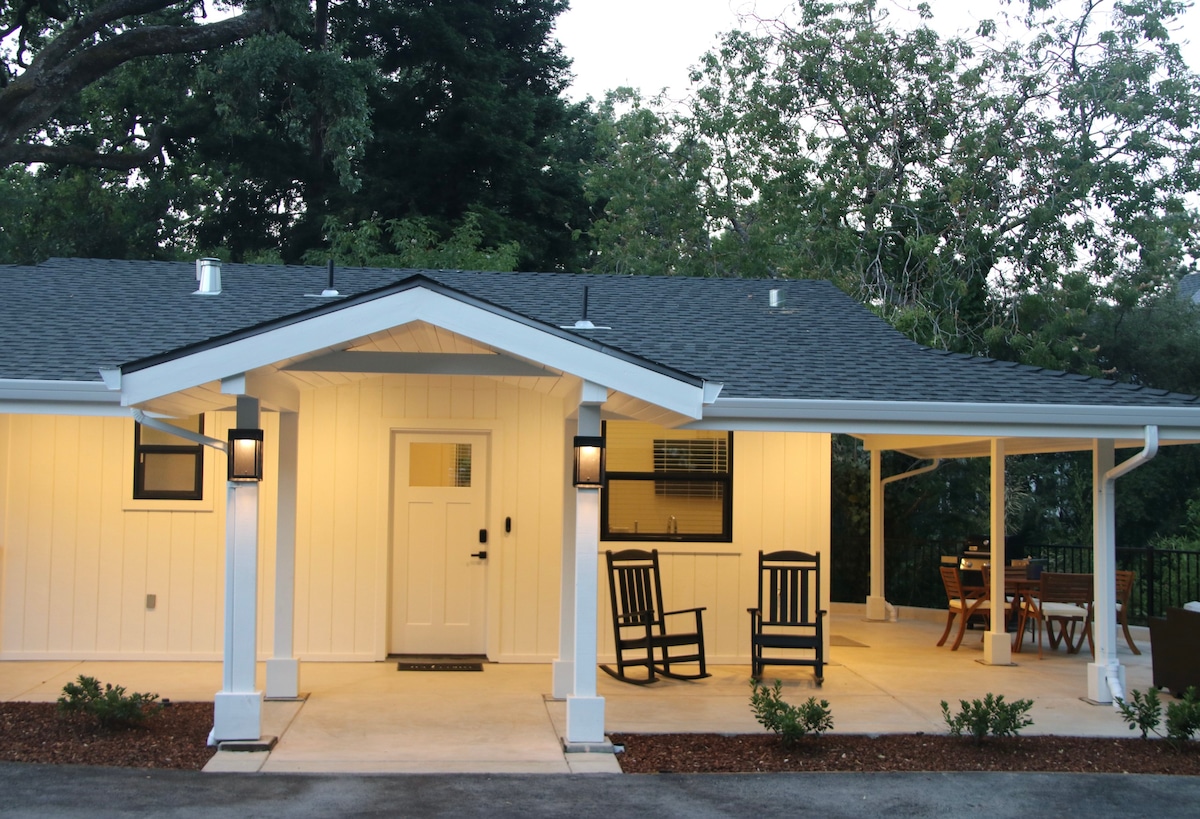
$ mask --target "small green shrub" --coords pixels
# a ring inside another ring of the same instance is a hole
[[[1116,700],[1121,715],[1131,730],[1140,730],[1141,739],[1147,738],[1149,732],[1158,733],[1158,727],[1161,722],[1161,703],[1159,699],[1157,689],[1151,688],[1144,695],[1139,691],[1135,690],[1131,691],[1129,700],[1121,699]]]
[[[93,717],[101,727],[108,728],[128,727],[142,722],[161,708],[156,702],[158,694],[138,693],[126,694],[125,687],[105,684],[102,690],[100,682],[92,677],[80,675],[76,683],[69,683],[64,686],[63,693],[57,700],[59,710],[68,713],[81,713]]]
[[[1030,700],[1018,700],[1010,703],[1005,701],[1003,695],[995,695],[988,693],[983,700],[976,699],[972,701],[960,700],[961,711],[952,716],[947,701],[941,701],[943,715],[951,734],[957,737],[969,734],[980,744],[989,733],[996,737],[1017,736],[1022,728],[1032,725],[1034,721],[1026,715],[1034,703]]]
[[[808,734],[819,736],[833,727],[833,718],[826,700],[817,701],[815,697],[811,697],[800,706],[792,706],[781,698],[781,681],[777,679],[773,688],[761,685],[755,680],[750,680],[753,690],[750,703],[757,720],[766,728],[779,735],[785,746],[790,746],[802,737]]]
[[[1189,687],[1181,700],[1167,703],[1166,712],[1165,734],[1158,729],[1162,721],[1162,705],[1156,689],[1150,688],[1144,696],[1137,689],[1130,692],[1129,701],[1118,699],[1117,704],[1123,718],[1132,730],[1139,729],[1143,739],[1152,731],[1160,737],[1165,737],[1174,747],[1179,748],[1200,733],[1200,695],[1195,687]]]

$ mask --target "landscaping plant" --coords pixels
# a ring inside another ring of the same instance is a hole
[[[777,679],[773,688],[762,685],[756,680],[751,680],[752,692],[750,704],[756,718],[763,726],[779,735],[785,746],[790,746],[802,737],[808,734],[819,736],[833,727],[833,718],[826,700],[817,701],[815,697],[811,697],[800,706],[794,706],[781,699],[781,681]]]
[[[1156,689],[1151,688],[1144,695],[1136,689],[1130,692],[1129,701],[1118,699],[1117,704],[1123,719],[1128,723],[1131,730],[1140,729],[1142,738],[1146,738],[1149,731],[1166,738],[1177,749],[1200,733],[1200,694],[1192,685],[1185,692],[1181,700],[1168,703],[1166,709],[1166,734],[1158,730],[1162,720],[1162,706]]]
[[[996,737],[1017,736],[1022,728],[1032,725],[1034,721],[1026,715],[1033,703],[1026,699],[1006,703],[1003,696],[988,693],[983,700],[976,699],[971,701],[960,700],[961,709],[956,715],[951,715],[948,703],[942,700],[941,705],[944,718],[952,735],[958,737],[966,733],[973,737],[978,744],[989,734]]]
[[[93,717],[102,728],[129,727],[141,723],[161,708],[156,702],[158,694],[136,693],[126,694],[125,687],[104,684],[103,689],[98,679],[80,674],[76,683],[67,683],[57,701],[60,710],[67,713],[81,713]]]

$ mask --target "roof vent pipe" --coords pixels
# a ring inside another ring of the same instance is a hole
[[[206,257],[198,260],[196,264],[196,277],[199,283],[196,295],[218,295],[222,292],[221,273],[221,264],[219,259]]]
[[[338,290],[334,287],[334,262],[331,257],[327,262],[327,268],[328,276],[326,289],[320,294],[324,297],[331,297],[340,295]]]
[[[769,290],[769,306],[774,308],[782,306],[784,300],[782,290],[777,288],[773,288]]]

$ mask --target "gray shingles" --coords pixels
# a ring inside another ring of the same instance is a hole
[[[588,287],[588,318],[609,330],[578,331],[578,335],[693,376],[724,383],[723,397],[890,401],[928,401],[1197,406],[1196,398],[1109,381],[919,347],[827,282],[601,276],[558,273],[489,273],[454,271],[406,271],[339,268],[335,286],[350,297],[394,285],[419,274],[502,309],[558,329],[582,317],[583,287]],[[325,268],[224,264],[221,296],[195,296],[194,264],[54,259],[37,266],[0,268],[0,378],[98,381],[98,366],[129,363],[314,310],[338,310],[345,304],[306,297],[326,286]],[[774,287],[783,291],[783,307],[770,308],[767,292]]]

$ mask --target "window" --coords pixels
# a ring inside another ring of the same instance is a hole
[[[135,423],[134,454],[134,475],[133,498],[138,499],[179,500],[199,500],[203,498],[203,446],[177,436]],[[203,415],[168,420],[174,426],[198,433],[203,433]]]
[[[606,540],[659,541],[732,541],[732,433],[711,431],[676,431],[636,422],[607,422],[605,426],[607,470],[606,490],[602,493],[601,514],[602,538]]]

